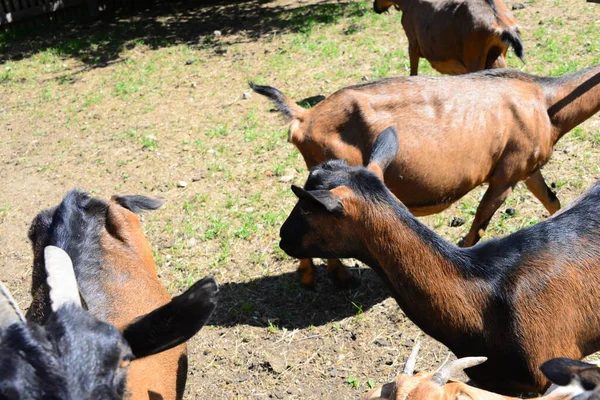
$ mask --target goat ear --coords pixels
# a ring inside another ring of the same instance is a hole
[[[324,207],[326,211],[338,215],[343,214],[344,210],[343,204],[341,199],[330,191],[328,190],[314,190],[308,191],[292,184],[291,188],[295,195],[300,199],[306,200],[313,203]]]
[[[134,355],[138,358],[149,356],[167,350],[183,343],[196,334],[205,324],[216,307],[218,290],[218,285],[214,277],[207,277],[197,282],[184,293],[175,297],[167,304],[136,320],[124,329],[123,335],[129,344]]]
[[[369,161],[367,167],[371,171],[377,175],[383,180],[383,175],[388,167],[394,159],[398,151],[398,137],[395,127],[389,127],[381,132],[374,143]]]
[[[587,391],[593,390],[600,385],[600,369],[597,365],[571,359],[567,358],[555,358],[543,363],[540,368],[543,374],[554,383],[561,386],[566,386],[572,383],[573,380],[580,383],[583,389]]]

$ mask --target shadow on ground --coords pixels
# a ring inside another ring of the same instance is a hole
[[[233,44],[256,40],[262,36],[286,32],[308,32],[317,24],[333,23],[343,16],[361,15],[371,11],[363,3],[351,2],[327,3],[323,1],[309,4],[300,1],[290,6],[275,5],[271,0],[209,1],[160,2],[152,5],[137,6],[137,11],[121,14],[104,15],[102,20],[93,23],[58,25],[33,31],[19,31],[0,35],[0,63],[29,57],[48,49],[59,55],[77,58],[92,67],[103,67],[118,59],[124,49],[143,43],[154,49],[181,44],[186,44],[194,48],[214,49],[217,54],[227,52],[226,47]]]
[[[248,325],[262,327],[267,327],[271,324],[288,329],[301,329],[311,326],[318,326],[352,316],[365,311],[389,297],[388,290],[375,272],[367,268],[350,268],[353,274],[359,278],[361,284],[358,288],[351,290],[338,289],[328,278],[322,267],[318,269],[316,290],[308,290],[301,287],[296,273],[288,273],[276,276],[268,276],[245,283],[227,283],[220,286],[218,307],[208,323],[220,326]]]

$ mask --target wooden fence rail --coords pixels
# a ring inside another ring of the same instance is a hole
[[[30,20],[36,17],[44,15],[50,15],[59,11],[70,9],[84,11],[91,17],[96,17],[100,10],[98,0],[0,0],[0,27],[6,27],[7,25]]]

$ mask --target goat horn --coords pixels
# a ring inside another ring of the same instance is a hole
[[[440,385],[446,384],[449,379],[456,374],[463,371],[465,369],[479,365],[483,363],[487,360],[487,357],[466,357],[451,362],[439,371],[434,374],[432,378],[432,381]]]
[[[71,303],[81,307],[81,301],[78,287],[71,259],[67,253],[60,248],[53,246],[48,246],[44,249],[45,263],[45,267],[47,274],[47,283],[50,289],[49,292],[51,303],[51,307],[54,313],[64,304]]]
[[[449,350],[448,353],[442,364],[437,368],[435,372],[437,372],[441,370],[448,362],[452,353]]]
[[[26,321],[21,311],[7,288],[0,281],[0,329],[6,328],[15,323],[22,323]]]
[[[403,373],[408,375],[411,376],[414,374],[415,364],[416,366],[417,357],[420,347],[420,341],[418,335],[415,340],[415,344],[407,360],[406,360]]]

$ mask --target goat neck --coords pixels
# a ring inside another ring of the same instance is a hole
[[[363,260],[384,276],[396,300],[409,317],[427,333],[435,337],[439,337],[436,333],[437,327],[444,326],[444,336],[459,336],[467,331],[475,334],[483,329],[482,311],[487,293],[487,286],[483,280],[466,278],[464,273],[470,260],[465,250],[456,247],[444,241],[413,217],[397,201],[395,207],[386,206],[384,202],[372,204],[370,210],[365,210],[364,232],[365,256]],[[430,315],[437,315],[434,320]],[[375,213],[380,215],[373,218]],[[388,196],[394,196],[388,192]]]
[[[548,108],[548,114],[551,122],[555,129],[555,133],[554,142],[558,141],[561,137],[575,127],[589,118],[600,110],[600,64],[581,71],[554,78],[543,78],[542,83]]]

